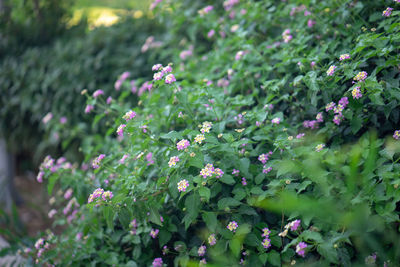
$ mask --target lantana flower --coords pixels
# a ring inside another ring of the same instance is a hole
[[[352,79],[356,81],[361,81],[361,82],[365,80],[368,76],[368,73],[364,71],[360,72]]]
[[[156,238],[159,232],[159,229],[151,229],[149,236],[150,235],[154,240]]]
[[[204,135],[202,134],[198,134],[197,136],[196,134],[195,140],[194,138],[195,143],[202,144],[202,143],[205,139]]]
[[[135,111],[129,110],[131,111],[126,112],[124,116],[123,115],[123,119],[127,121],[127,122],[132,119],[137,115]]]
[[[127,126],[125,124],[121,124],[118,128],[116,132],[117,132],[118,135],[122,137],[123,135],[124,128]]]
[[[335,69],[338,68],[334,65],[330,66],[326,73],[327,73],[328,76],[333,76],[335,72]]]
[[[189,182],[185,179],[182,180],[177,183],[178,187],[178,191],[181,192],[185,192],[187,188],[188,186],[189,188]]]
[[[215,234],[211,234],[208,238],[208,242],[210,245],[211,246],[215,245],[217,241],[215,237]]]
[[[339,60],[340,61],[347,60],[345,59],[350,59],[350,55],[346,53],[347,54],[344,54],[340,55]]]
[[[174,75],[172,74],[168,74],[165,78],[165,83],[170,84],[176,81],[176,79]]]
[[[92,165],[93,169],[96,169],[100,167],[100,164],[102,160],[103,159],[105,158],[105,154],[100,154],[98,157],[93,160]]]
[[[316,146],[315,149],[317,152],[323,151],[322,150],[325,146],[325,144],[320,144]]]
[[[386,10],[383,11],[382,16],[389,17],[391,14],[393,10],[393,8],[387,7]]]
[[[352,91],[353,100],[354,99],[358,99],[362,97],[361,91],[360,90],[360,86],[356,86]]]
[[[177,149],[179,150],[183,150],[187,148],[190,144],[190,142],[188,140],[184,139],[180,141],[177,144]]]
[[[176,166],[177,162],[181,161],[180,160],[179,157],[175,156],[171,157],[168,163],[169,167]]]
[[[301,256],[304,257],[305,257],[305,249],[307,248],[307,244],[304,242],[300,242],[296,247],[296,253]]]
[[[238,227],[238,223],[235,221],[231,221],[227,226],[227,228],[231,231],[235,232]]]
[[[400,138],[400,130],[396,130],[393,135],[393,138],[397,140]]]
[[[205,255],[206,251],[206,246],[203,245],[199,247],[198,251],[198,255],[201,257]]]

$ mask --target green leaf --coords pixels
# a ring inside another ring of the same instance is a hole
[[[211,232],[215,232],[216,231],[217,223],[218,223],[216,214],[212,212],[204,212],[202,215],[202,217],[207,226],[207,227]]]
[[[237,238],[233,238],[235,239],[230,240],[229,243],[230,248],[232,252],[235,257],[238,257],[241,249],[241,243],[239,239]]]
[[[362,116],[353,116],[352,120],[351,121],[351,127],[353,134],[355,134],[359,131],[362,126],[362,121],[363,121],[361,117]]]
[[[199,193],[200,197],[201,197],[205,198],[207,202],[210,200],[210,195],[211,193],[209,188],[207,187],[202,187],[199,189]]]
[[[103,215],[106,221],[107,225],[108,228],[112,230],[113,230],[113,226],[114,210],[112,206],[104,206],[103,209]]]
[[[257,185],[262,183],[263,179],[264,181],[265,175],[262,173],[258,174],[255,178],[255,182]]]
[[[171,239],[172,235],[170,232],[163,229],[161,229],[159,235],[159,244],[160,248],[164,245]]]
[[[320,254],[328,260],[329,262],[338,264],[338,257],[336,249],[335,249],[331,243],[323,243],[319,245],[318,244],[317,249],[318,253]]]
[[[268,254],[268,261],[271,265],[276,266],[281,266],[280,254],[274,250],[271,250]]]
[[[250,161],[248,158],[243,158],[241,159],[240,159],[239,163],[238,168],[244,175],[248,176],[249,174],[248,169],[249,171]]]
[[[193,166],[198,168],[201,169],[204,167],[204,157],[202,153],[198,152],[199,153],[196,153],[195,157],[191,157],[188,162],[189,166]]]
[[[185,201],[185,206],[187,214],[185,216],[183,220],[185,223],[185,229],[187,229],[190,225],[197,217],[198,214],[201,207],[200,197],[195,191],[194,193],[188,196]]]
[[[47,188],[48,190],[48,194],[51,195],[56,182],[59,176],[55,174],[54,174],[50,176]]]
[[[231,175],[223,175],[223,177],[219,179],[222,182],[226,184],[232,185],[235,184],[235,181]]]
[[[162,221],[161,223],[160,215],[158,211],[158,209],[153,206],[150,206],[149,209],[150,214],[149,218],[152,222],[161,226],[162,226]]]
[[[131,215],[128,209],[126,208],[121,208],[121,209],[118,214],[118,218],[121,223],[122,224],[124,228],[128,228],[131,220]]]
[[[240,206],[241,202],[233,198],[223,198],[218,201],[218,208],[222,210],[223,210],[228,207]]]
[[[260,261],[263,263],[263,264],[264,266],[268,258],[268,254],[267,253],[263,253],[260,255],[259,256]]]
[[[320,233],[308,230],[305,231],[301,233],[303,234],[299,235],[306,241],[311,241],[309,240],[316,241],[318,243],[323,243],[324,239],[323,241],[321,234]]]
[[[175,131],[172,131],[166,134],[162,134],[160,137],[160,138],[167,139],[175,140],[178,139],[183,139],[182,135],[179,133]]]

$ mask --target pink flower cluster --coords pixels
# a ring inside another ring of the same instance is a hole
[[[92,161],[92,168],[94,169],[98,169],[100,166],[100,164],[102,160],[103,159],[105,158],[105,154],[100,154],[99,156]]]
[[[200,176],[202,176],[205,180],[208,177],[212,177],[215,173],[217,179],[222,177],[224,173],[221,169],[217,168],[214,168],[213,164],[207,164],[200,172]]]
[[[93,201],[100,200],[106,201],[112,199],[113,197],[113,193],[110,191],[103,191],[105,190],[101,188],[97,188],[92,194],[91,193],[88,199],[88,203],[92,203]]]
[[[338,68],[334,65],[330,66],[326,73],[327,73],[328,76],[333,76],[335,72],[335,69]]]
[[[141,86],[138,91],[138,96],[141,96],[145,91],[149,91],[150,92],[152,90],[153,84],[148,81],[144,82]],[[136,92],[135,90],[134,94]]]
[[[124,154],[120,160],[119,161],[120,164],[124,164],[126,159],[130,156],[128,154]]]
[[[158,71],[153,75],[153,79],[154,81],[161,80],[165,75],[165,83],[170,84],[176,81],[175,76],[169,72],[172,72],[172,68],[169,64],[165,67],[164,68],[161,64],[157,64],[152,67],[153,72],[154,71]],[[171,74],[168,74],[169,73]]]
[[[181,181],[177,183],[178,187],[178,191],[181,192],[185,192],[187,188],[188,186],[189,188],[189,182],[185,179],[181,180]]]
[[[208,241],[210,245],[211,246],[215,245],[217,241],[215,237],[215,234],[211,234],[208,238]]]
[[[382,16],[389,17],[391,14],[393,10],[393,8],[388,7],[387,9],[383,11]]]
[[[362,97],[361,90],[360,91],[360,86],[357,86],[353,88],[352,93],[353,99],[358,99]]]
[[[294,7],[291,9],[290,16],[294,16],[297,13],[303,12],[304,10],[304,16],[306,16],[310,15],[310,12],[306,10],[306,6],[304,5],[299,5],[301,6]]]
[[[100,90],[96,90],[93,94],[93,97],[96,98],[100,96],[100,95],[104,95],[104,91],[99,89]]]
[[[275,124],[279,125],[281,121],[281,119],[277,117],[271,120],[272,125],[273,124]]]
[[[393,135],[393,138],[397,140],[400,138],[400,130],[396,130]]]
[[[241,50],[237,52],[235,56],[235,60],[237,61],[241,59],[242,57],[248,53],[248,51],[243,51]]]
[[[36,255],[38,259],[39,257],[40,258],[42,256],[46,249],[49,249],[50,244],[43,239],[44,238],[39,238],[35,243],[34,247],[38,250]],[[37,263],[39,262],[37,258],[36,264]]]
[[[271,151],[267,152],[269,153],[259,155],[258,160],[262,162],[264,165],[269,159],[269,157],[274,153]]]
[[[159,41],[155,41],[154,38],[154,36],[149,36],[146,40],[144,45],[142,46],[141,51],[143,53],[144,53],[150,49],[157,48],[161,47],[163,43]],[[155,0],[157,1],[159,0]]]
[[[131,111],[126,112],[124,116],[123,115],[123,119],[127,121],[127,122],[132,119],[137,115],[135,111],[129,110]]]
[[[226,11],[228,11],[232,9],[235,5],[239,3],[239,0],[226,0],[223,2],[223,6]]]
[[[268,249],[271,245],[271,241],[269,237],[269,236],[271,232],[268,228],[263,228],[262,231],[263,229],[262,237],[264,237],[264,240],[262,242],[263,247],[266,249]]]
[[[288,43],[291,39],[292,41],[293,36],[289,33],[291,32],[290,29],[286,29],[282,34],[283,41],[286,43]]]
[[[244,121],[243,116],[242,114],[239,114],[233,118],[236,120],[239,125],[243,124]]]
[[[309,128],[313,129],[318,128],[318,123],[323,122],[323,116],[322,112],[320,112],[316,115],[316,119],[314,120],[305,120],[303,123],[303,127],[305,128]]]
[[[231,221],[227,226],[227,228],[231,231],[235,232],[238,227],[238,223],[235,221]]]
[[[199,247],[198,251],[198,255],[201,257],[205,255],[206,251],[206,246],[203,245]]]
[[[55,172],[60,169],[69,169],[73,168],[71,163],[66,161],[65,157],[61,157],[55,161],[51,156],[47,155],[44,160],[39,167],[39,172],[37,176],[37,181],[42,184],[45,173],[45,170],[50,170],[51,173]]]
[[[152,10],[160,3],[163,1],[161,0],[154,0],[151,4],[149,9]]]
[[[159,232],[159,229],[151,229],[149,236],[150,235],[154,240],[156,238]]]
[[[153,261],[152,265],[154,266],[152,267],[161,267],[163,266],[163,262],[162,258],[155,258]]]
[[[85,107],[85,113],[87,114],[91,112],[94,108],[94,106],[89,104]]]
[[[285,225],[284,228],[285,230],[283,232],[279,233],[280,238],[281,237],[285,237],[288,233],[289,230],[293,231],[297,231],[299,229],[301,222],[301,220],[296,220],[294,221],[293,221]]]
[[[193,55],[193,46],[190,46],[188,50],[185,50],[181,51],[179,55],[182,60],[185,60],[189,57]]]
[[[304,242],[300,242],[296,247],[296,253],[301,256],[304,257],[305,257],[305,249],[307,248],[307,244]]]
[[[198,9],[198,13],[201,17],[205,15],[206,14],[207,14],[213,10],[215,8],[211,5],[209,5],[205,7],[199,10]]]
[[[118,136],[123,137],[123,133],[124,129],[126,126],[125,124],[121,124],[118,128],[116,132],[118,135]]]
[[[261,171],[265,174],[267,174],[272,171],[272,167],[267,167],[265,164],[263,167],[263,171]]]
[[[361,82],[366,81],[364,80],[368,77],[368,73],[364,71],[360,72],[352,79],[355,81]]]
[[[138,224],[137,226],[137,222],[136,219],[133,219],[130,224],[129,226],[133,229],[129,232],[133,235],[136,235]]]
[[[187,140],[185,139],[180,140],[177,144],[177,147],[178,151],[181,150],[183,150],[187,148],[190,144],[191,143]]]
[[[340,61],[347,60],[345,59],[350,59],[350,55],[346,53],[347,54],[344,54],[340,55],[339,60]]]
[[[326,108],[325,108],[327,112],[331,110],[333,110],[335,115],[333,119],[333,122],[338,125],[340,125],[342,118],[343,120],[343,115],[342,113],[343,111],[347,106],[349,102],[347,97],[342,97],[339,101],[338,105],[336,106],[337,105],[333,102],[330,103],[326,105]]]
[[[169,163],[168,162],[169,167],[176,166],[177,162],[181,161],[180,160],[179,157],[175,156],[174,156],[170,158]]]
[[[131,72],[124,72],[124,74],[123,72],[117,81],[116,81],[114,85],[115,89],[115,90],[119,91],[122,84],[128,77],[129,79],[130,73]]]

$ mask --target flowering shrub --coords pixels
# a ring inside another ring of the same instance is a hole
[[[213,7],[183,0],[179,1],[155,1],[151,7],[163,19],[169,21],[173,35],[185,22],[188,39],[182,40],[180,47],[169,47],[175,55],[175,62],[155,63],[137,103],[126,101],[124,92],[108,106],[94,100],[94,95],[86,94],[88,104],[94,104],[95,120],[106,120],[107,134],[82,144],[85,160],[82,165],[61,163],[48,157],[42,166],[38,182],[46,181],[51,195],[56,184],[63,190],[73,192],[68,204],[71,208],[62,214],[56,212],[56,224],[69,224],[63,234],[40,236],[42,245],[28,253],[38,261],[50,265],[86,265],[99,263],[120,266],[231,266],[288,266],[303,262],[307,267],[318,261],[318,266],[343,266],[373,264],[395,266],[400,261],[398,236],[400,190],[399,95],[399,66],[398,49],[400,42],[398,11],[394,4],[390,15],[381,16],[385,6],[374,1],[309,1],[307,5],[299,5],[300,1],[249,1],[229,0],[213,3]],[[62,208],[66,203],[61,194],[54,205],[56,210]],[[209,43],[196,43],[204,38],[210,38]]]

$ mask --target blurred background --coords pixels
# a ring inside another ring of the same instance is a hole
[[[130,72],[132,91],[138,82],[132,78],[149,76],[152,64],[158,59],[168,60],[162,49],[163,42],[168,36],[164,35],[164,26],[155,21],[147,0],[0,0],[0,134],[0,235],[7,239],[31,237],[50,226],[51,222],[48,217],[49,207],[49,199],[44,187],[36,181],[36,174],[40,163],[46,155],[51,154],[54,158],[67,152],[67,157],[74,162],[83,162],[79,147],[104,132],[101,123],[93,126],[84,111],[87,99],[80,92],[85,89],[91,92],[101,88],[108,96],[116,95],[114,83],[123,72]]]

